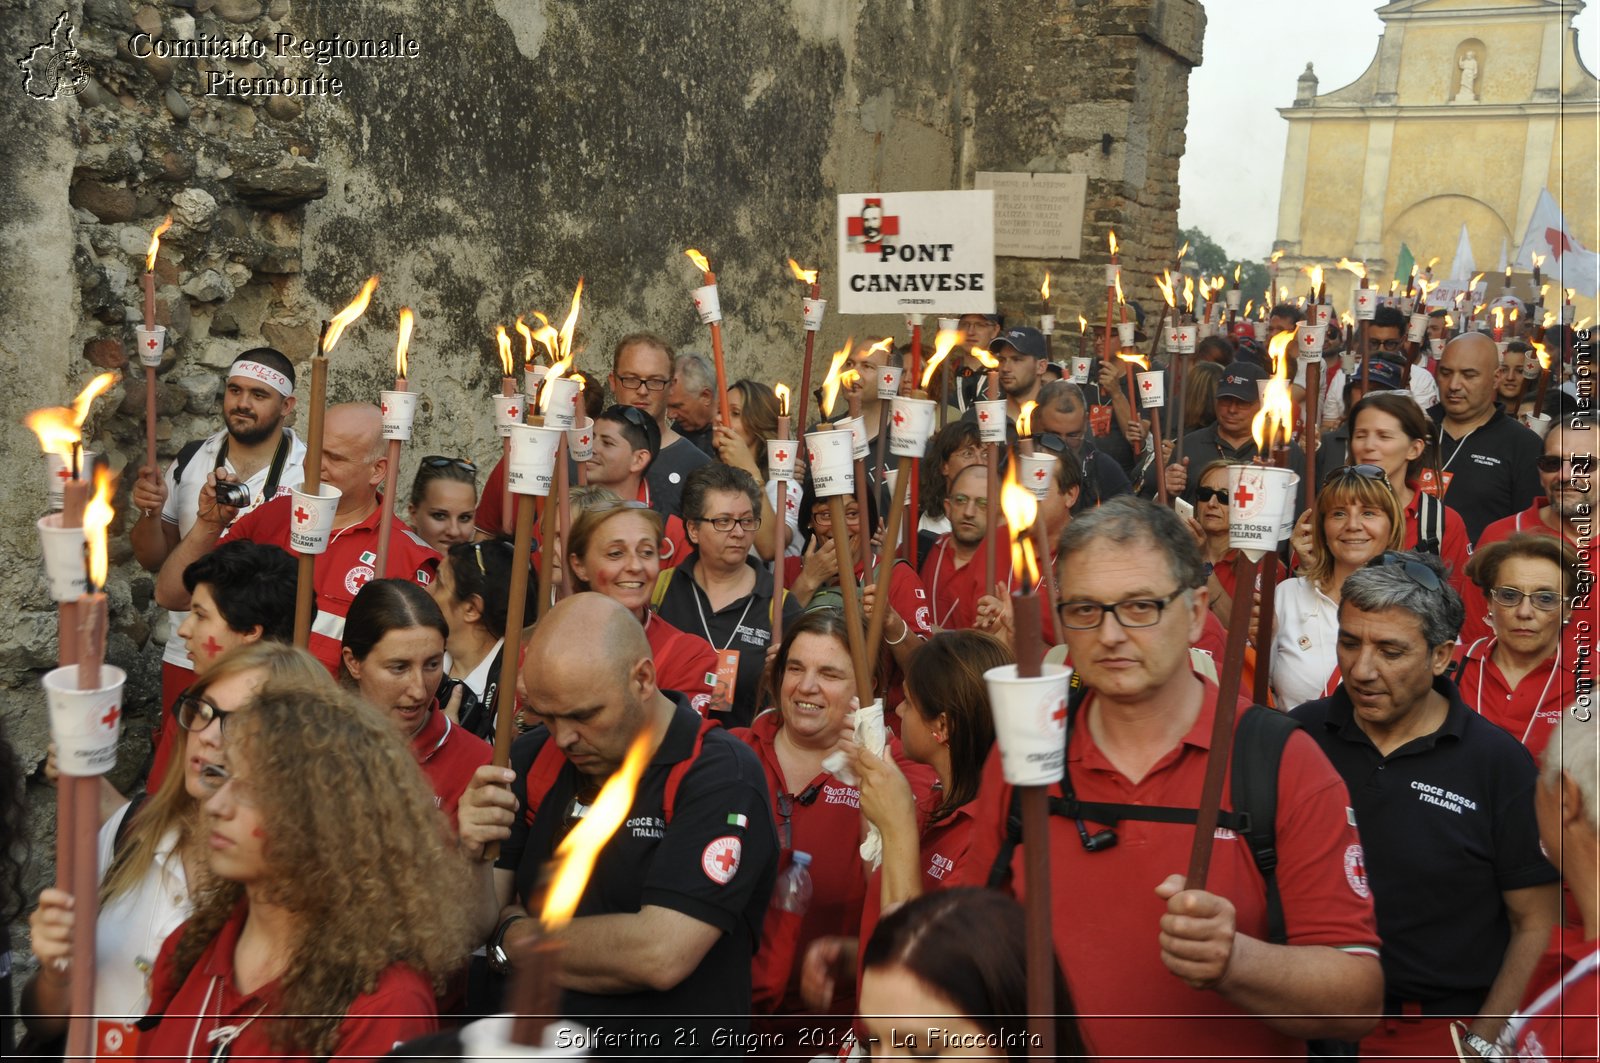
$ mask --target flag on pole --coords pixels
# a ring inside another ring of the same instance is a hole
[[[1535,253],[1545,257],[1541,267],[1542,273],[1561,288],[1575,288],[1581,297],[1596,298],[1597,281],[1600,277],[1600,256],[1582,246],[1572,234],[1557,203],[1547,189],[1542,190],[1515,259],[1517,267],[1531,270]]]
[[[1415,260],[1413,254],[1407,245],[1402,242],[1397,258],[1394,279],[1403,282],[1408,280],[1415,268]]]
[[[1476,271],[1474,256],[1466,224],[1464,222],[1461,227],[1454,259],[1449,276],[1451,280],[1469,280]]]
[[[1502,246],[1497,267],[1496,272],[1503,274],[1509,269],[1508,246],[1506,238],[1502,236]]]

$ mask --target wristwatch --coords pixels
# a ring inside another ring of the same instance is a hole
[[[520,914],[513,914],[499,924],[486,949],[487,964],[492,972],[502,975],[509,975],[511,971],[511,963],[503,944],[509,928],[515,923],[530,917]]]
[[[1455,1036],[1459,1046],[1463,1046],[1471,1050],[1477,1057],[1488,1060],[1499,1059],[1499,1054],[1494,1043],[1471,1031],[1464,1023],[1458,1021],[1453,1024],[1452,1032]]]

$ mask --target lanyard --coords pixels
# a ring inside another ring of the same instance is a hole
[[[929,591],[933,615],[938,616],[938,590],[942,566],[949,547],[950,536],[946,535],[939,544],[939,561],[934,565],[932,585]],[[952,603],[950,607],[938,621],[938,628],[944,629],[947,621],[960,602],[959,597],[956,603]]]
[[[266,1009],[265,1002],[257,1011],[239,1024],[217,1025],[205,1036],[208,1043],[215,1045],[207,1058],[213,1061],[229,1058],[232,1044]],[[201,1026],[205,1019],[205,1013],[220,979],[219,975],[213,975],[208,985],[206,995],[197,1014],[186,1055],[187,1060],[194,1060],[194,1050]],[[218,997],[218,1014],[213,1018],[220,1019],[221,997]]]
[[[1448,460],[1444,461],[1439,470],[1441,474],[1448,469],[1467,441],[1482,425],[1473,428],[1464,436],[1458,441]],[[1441,438],[1443,433],[1442,423],[1441,425]]]
[[[706,637],[706,641],[721,652],[727,651],[747,616],[755,597],[754,589],[747,597],[744,609],[726,643],[720,648],[716,647],[700,601],[702,590],[691,576],[694,592],[694,598],[700,623]]]

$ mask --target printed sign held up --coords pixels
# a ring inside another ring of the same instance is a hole
[[[839,312],[846,314],[884,314],[904,312],[958,315],[965,312],[994,313],[994,192],[978,191],[855,193],[838,196]]]

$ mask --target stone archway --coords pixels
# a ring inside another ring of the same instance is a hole
[[[1477,198],[1456,194],[1445,194],[1424,199],[1408,207],[1391,221],[1384,231],[1382,246],[1386,256],[1394,256],[1402,242],[1411,249],[1420,268],[1436,255],[1441,260],[1434,273],[1436,279],[1444,277],[1449,269],[1456,247],[1461,225],[1465,223],[1472,243],[1478,271],[1492,271],[1497,263],[1503,238],[1511,251],[1515,250],[1510,227],[1492,207]]]

